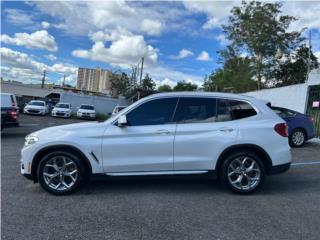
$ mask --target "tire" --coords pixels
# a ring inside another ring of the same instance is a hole
[[[62,195],[69,194],[73,192],[80,187],[80,185],[84,183],[87,178],[86,169],[83,163],[81,158],[71,152],[59,150],[60,151],[54,151],[47,154],[41,159],[37,171],[37,175],[40,186],[46,191],[53,194],[58,195]]]
[[[306,134],[304,130],[302,129],[294,129],[290,135],[289,138],[289,145],[292,147],[297,147],[295,148],[301,147],[305,144],[306,138]]]
[[[255,192],[262,184],[264,180],[266,171],[263,162],[259,156],[252,152],[243,150],[245,151],[238,151],[227,156],[222,164],[220,168],[219,174],[220,182],[224,185],[230,190],[235,193],[242,194],[249,194]],[[251,166],[254,169],[250,170]],[[255,163],[252,165],[250,164]],[[246,161],[243,160],[246,159]]]

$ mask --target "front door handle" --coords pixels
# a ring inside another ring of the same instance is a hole
[[[157,130],[156,133],[156,134],[161,135],[166,135],[170,133],[168,130],[164,129],[159,129],[161,130]]]
[[[234,131],[234,129],[229,127],[223,127],[219,129],[219,131],[224,132],[230,132]]]

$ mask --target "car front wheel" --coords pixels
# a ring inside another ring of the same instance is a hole
[[[40,162],[38,169],[38,181],[42,188],[52,194],[61,195],[70,193],[76,190],[79,186],[85,179],[85,169],[81,161],[78,156],[73,154],[66,151],[54,151],[44,156]]]
[[[244,194],[248,194],[256,191],[263,182],[265,175],[265,168],[263,163],[260,158],[252,152],[248,151],[240,151],[242,152],[237,152],[228,156],[223,163],[220,172],[220,179],[222,183],[226,186],[232,191],[236,193]]]

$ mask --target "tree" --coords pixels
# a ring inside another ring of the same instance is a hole
[[[141,84],[141,88],[144,90],[154,90],[156,85],[152,78],[148,75],[150,74],[146,74],[144,78],[142,80]]]
[[[120,95],[126,95],[129,89],[129,79],[126,73],[122,72],[122,74],[121,75],[113,73],[112,73],[110,81],[111,81],[111,94],[113,97],[117,97]]]
[[[222,68],[220,68],[211,74],[205,81],[203,86],[205,91],[221,91],[244,92],[254,90],[256,89],[256,83],[253,79],[252,68],[250,59],[247,57],[238,57],[234,51],[230,47],[223,53],[225,60],[225,62]]]
[[[268,79],[272,73],[274,65],[276,61],[276,54],[278,50],[288,53],[297,47],[303,39],[300,32],[295,31],[289,32],[288,28],[292,21],[296,21],[296,18],[288,15],[281,15],[281,8],[282,4],[280,2],[272,3],[263,3],[255,1],[249,2],[243,1],[241,7],[234,7],[231,11],[228,24],[223,26],[223,30],[227,35],[227,39],[231,41],[231,46],[247,54],[253,63],[253,72],[257,80],[258,89],[260,89],[262,81]]]
[[[172,90],[171,86],[166,84],[159,86],[158,89],[159,92],[171,92]]]
[[[193,84],[189,82],[183,81],[179,81],[181,82],[178,82],[176,86],[173,89],[173,91],[193,91],[197,90],[198,86],[195,84]]]
[[[308,74],[308,64],[310,64],[310,71],[315,68],[318,68],[319,64],[318,64],[316,56],[310,50],[310,63],[309,62],[309,48],[303,44],[295,53],[289,55],[283,56],[279,61],[279,66],[274,72],[274,86],[285,86],[294,84],[303,83],[306,81]]]

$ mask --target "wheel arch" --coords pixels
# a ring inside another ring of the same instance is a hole
[[[268,153],[261,147],[257,145],[253,144],[238,144],[236,145],[230,146],[225,149],[220,155],[216,163],[215,170],[216,173],[219,174],[219,171],[222,164],[225,158],[230,154],[236,151],[241,151],[245,150],[254,152],[256,154],[260,157],[264,164],[266,169],[266,173],[269,175],[271,173],[270,171],[272,167],[272,162],[270,157]]]
[[[60,144],[62,145],[58,145],[48,146],[41,149],[36,153],[33,159],[31,169],[31,175],[34,182],[38,182],[37,175],[37,168],[42,157],[49,153],[49,152],[58,150],[65,151],[75,154],[81,157],[86,168],[89,178],[92,174],[92,167],[90,163],[90,162],[86,156],[81,150],[74,146],[65,144]]]

